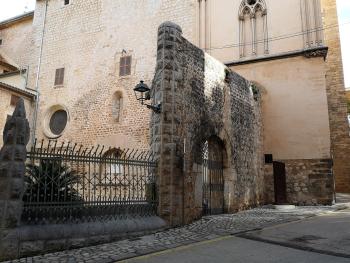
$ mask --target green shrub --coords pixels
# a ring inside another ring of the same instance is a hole
[[[80,180],[80,176],[74,170],[63,164],[60,160],[54,159],[45,159],[40,161],[39,165],[28,164],[27,166],[25,179],[26,191],[22,201],[27,202],[59,202],[82,201],[83,199],[77,190]]]

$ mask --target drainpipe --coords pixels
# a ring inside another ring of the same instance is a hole
[[[29,69],[29,68],[28,64],[25,68],[26,72],[24,76],[22,73],[23,69],[20,69],[20,75],[24,80],[25,81],[24,90],[28,90],[34,92],[35,92],[34,102],[34,104],[37,99],[38,95],[38,91],[30,88],[28,86]]]
[[[45,35],[46,20],[48,5],[48,0],[46,0],[45,5],[45,10],[43,23],[41,40],[40,47],[38,63],[37,70],[35,85],[35,90],[37,94],[35,102],[35,108],[33,116],[32,137],[32,142],[34,145],[36,135],[36,131],[38,112],[40,98],[39,87],[39,78],[41,70],[42,55],[43,51],[44,33]]]
[[[27,88],[28,84],[29,69],[29,64],[26,68],[25,84],[25,88]]]

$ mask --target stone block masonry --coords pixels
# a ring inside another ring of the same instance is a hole
[[[161,115],[153,114],[151,122],[151,141],[152,147],[159,161],[159,210],[160,216],[167,220],[170,225],[178,225],[188,223],[201,216],[203,208],[203,166],[201,162],[206,141],[211,148],[210,141],[214,139],[222,143],[222,151],[217,154],[222,155],[224,184],[224,211],[234,211],[259,204],[264,202],[263,192],[264,188],[262,156],[262,128],[260,116],[260,97],[259,90],[254,88],[247,80],[236,74],[192,44],[182,36],[182,29],[177,25],[167,21],[159,27],[156,73],[153,82],[152,96],[155,103],[162,103],[162,111]]]
[[[334,179],[332,171],[332,160],[328,159],[316,159],[312,160],[282,160],[286,165],[287,193],[287,199],[289,203],[299,205],[317,205],[321,204],[326,205],[331,205],[334,197]]]
[[[325,43],[329,48],[329,52],[327,58],[327,71],[326,75],[328,104],[331,135],[331,148],[334,164],[335,187],[337,192],[344,193],[350,193],[350,138],[349,134],[350,130],[347,120],[347,110],[344,81],[343,76],[343,69],[342,65],[340,40],[338,27],[334,27],[330,30],[324,30]],[[321,0],[324,17],[324,25],[337,25],[338,21],[336,1],[334,0]]]
[[[39,79],[40,102],[36,135],[38,139],[51,139],[48,125],[51,112],[58,106],[67,110],[69,118],[66,128],[59,138],[62,141],[71,141],[87,145],[102,145],[125,148],[138,148],[149,149],[149,129],[150,111],[139,104],[135,97],[133,89],[138,82],[143,79],[148,85],[153,78],[155,66],[157,28],[161,22],[171,19],[175,21],[185,28],[188,37],[193,38],[194,33],[192,27],[195,18],[192,6],[193,1],[173,0],[150,1],[128,0],[105,1],[101,0],[75,0],[64,6],[62,0],[50,0],[48,5],[46,19],[46,27],[44,35],[41,73]],[[45,14],[45,1],[37,1],[33,25],[33,37],[34,47],[29,74],[28,87],[35,88],[36,73]],[[119,75],[120,58],[124,55],[132,56],[130,75],[124,76]],[[65,68],[64,81],[63,85],[57,87],[54,85],[55,71],[60,68]],[[114,118],[115,94],[119,94],[122,99],[119,118]]]

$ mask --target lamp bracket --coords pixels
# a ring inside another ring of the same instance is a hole
[[[154,113],[159,114],[161,113],[161,104],[155,105],[143,104],[147,106],[147,108],[153,110]]]

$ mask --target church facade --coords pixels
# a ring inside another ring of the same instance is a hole
[[[181,26],[184,37],[249,81],[262,92],[263,152],[260,158],[265,161],[264,175],[272,181],[270,193],[274,193],[273,181],[280,177],[285,178],[286,202],[300,204],[332,203],[334,187],[341,192],[350,192],[350,140],[346,114],[345,91],[343,82],[339,38],[335,0],[284,0],[282,5],[279,0],[129,0],[37,0],[35,12],[0,23],[0,71],[0,92],[7,95],[1,105],[0,124],[2,128],[11,109],[11,96],[27,97],[27,108],[32,133],[30,138],[70,141],[86,145],[102,145],[115,147],[148,149],[150,141],[150,111],[139,104],[135,97],[133,87],[143,79],[150,87],[155,73],[157,49],[157,28],[163,21],[171,21]]]

